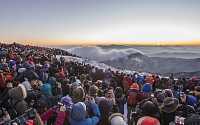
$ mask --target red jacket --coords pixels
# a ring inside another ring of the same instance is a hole
[[[63,125],[65,119],[66,113],[62,111],[59,111],[57,115],[57,118],[54,124],[55,125]],[[42,121],[44,122],[50,118],[55,112],[52,108],[50,109],[45,112],[40,116]]]

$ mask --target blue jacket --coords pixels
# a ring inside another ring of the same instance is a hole
[[[91,118],[86,118],[86,112],[82,105],[80,103],[76,103],[72,109],[70,113],[69,121],[71,125],[95,125],[97,124],[99,120],[100,112],[98,107],[96,103],[92,104],[93,112],[94,112],[94,116]]]

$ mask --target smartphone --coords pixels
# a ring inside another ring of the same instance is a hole
[[[180,95],[180,97],[184,97],[184,92],[181,92]]]
[[[153,98],[154,97],[154,93],[151,93],[151,97]]]

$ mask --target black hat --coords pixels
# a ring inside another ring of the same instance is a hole
[[[178,107],[179,103],[179,100],[175,98],[169,97],[168,97],[164,99],[162,106],[161,106],[163,111],[167,113],[171,113],[175,111]]]

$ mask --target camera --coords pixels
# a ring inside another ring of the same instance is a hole
[[[17,125],[26,125],[26,122],[30,119],[34,119],[34,110],[35,109],[31,108],[27,110],[26,110],[24,114],[19,116],[12,120],[8,121],[7,121],[1,125],[12,125],[13,123],[17,123]]]
[[[91,100],[93,97],[91,96],[86,97],[89,99],[87,100]]]

